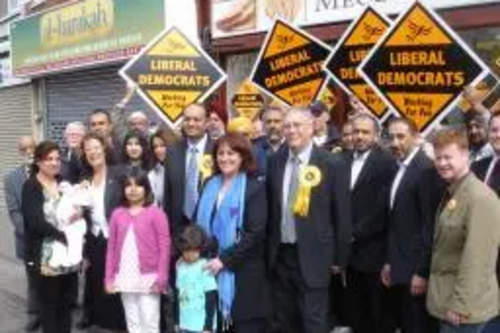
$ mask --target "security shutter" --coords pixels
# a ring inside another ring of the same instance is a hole
[[[77,121],[86,121],[87,114],[97,108],[104,108],[109,110],[124,97],[126,89],[126,82],[119,76],[118,72],[121,66],[107,66],[93,69],[50,76],[46,78],[46,102],[47,110],[46,137],[62,143],[63,133],[65,127],[68,122]],[[157,123],[160,121],[155,112],[136,94],[126,107],[126,111],[133,111],[140,110],[145,112],[153,123]]]
[[[5,208],[4,187],[3,178],[7,172],[18,166],[20,162],[17,150],[17,141],[22,136],[32,135],[31,115],[32,103],[32,85],[22,85],[0,89],[0,173],[2,181],[0,182],[1,186],[0,191],[0,208],[3,212]]]

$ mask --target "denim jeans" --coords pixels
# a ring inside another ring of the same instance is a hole
[[[496,317],[488,322],[485,327],[482,333],[493,333],[500,332],[500,317]]]
[[[440,329],[440,333],[482,333],[486,323],[471,324],[467,324],[456,326],[449,324],[450,323],[441,322]]]

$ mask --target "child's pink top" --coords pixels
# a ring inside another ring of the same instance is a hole
[[[135,216],[130,214],[127,208],[123,207],[118,208],[113,211],[110,221],[109,237],[107,249],[105,283],[106,287],[112,287],[117,274],[120,269],[120,264],[122,251],[125,239],[129,230],[129,226],[133,224],[138,254],[140,270],[141,274],[148,274],[153,273],[157,275],[156,286],[162,291],[166,290],[168,276],[171,248],[171,240],[169,231],[168,220],[163,211],[154,205],[147,206]]]

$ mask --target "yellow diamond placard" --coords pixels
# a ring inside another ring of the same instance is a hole
[[[435,12],[420,2],[415,2],[403,13],[379,41],[359,67],[360,74],[380,96],[386,104],[391,106],[399,115],[413,120],[424,135],[429,133],[451,110],[466,86],[475,85],[481,81],[488,71],[484,63]]]
[[[341,38],[337,43],[326,63],[325,69],[346,93],[354,95],[379,119],[382,120],[389,114],[387,105],[358,73],[357,68],[364,59],[390,26],[389,21],[383,16],[370,7],[367,7],[359,17],[358,19],[353,22]]]
[[[262,109],[264,105],[264,99],[258,88],[248,79],[242,83],[237,91],[234,95],[231,102],[234,109],[238,115],[252,119],[256,117]]]
[[[190,104],[203,101],[216,89],[222,84],[226,77],[225,73],[219,67],[199,46],[191,41],[178,29],[174,27],[161,33],[154,39],[135,57],[128,62],[120,71],[120,75],[130,84],[137,85],[139,94],[159,115],[171,128],[178,125],[182,117],[183,110]]]
[[[270,96],[277,99],[290,106],[307,106],[315,100],[324,83],[326,76],[323,70],[323,65],[330,52],[329,47],[325,44],[306,32],[285,22],[278,18],[267,36],[252,72],[251,79],[261,90]]]

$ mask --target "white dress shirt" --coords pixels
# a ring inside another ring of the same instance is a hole
[[[372,150],[368,150],[367,152],[361,153],[355,152],[353,162],[351,168],[351,181],[350,186],[351,184],[351,190],[353,189],[358,179],[364,165],[371,151]]]
[[[413,159],[415,157],[419,150],[419,148],[414,148],[411,152],[403,161],[397,163],[400,165],[391,187],[390,198],[390,207],[392,210],[397,191],[402,180],[408,167]]]
[[[488,168],[487,173],[486,173],[484,182],[487,184],[491,183],[490,182],[490,179],[492,175],[495,165],[500,157],[498,156],[494,156]]]
[[[91,217],[92,233],[97,237],[101,232],[106,239],[109,237],[109,229],[108,222],[106,217],[105,208],[105,194],[106,178],[105,176],[101,183],[102,184],[97,185],[94,183],[91,184],[90,190],[92,195],[91,210]]]
[[[156,204],[160,207],[162,206],[164,195],[164,184],[165,170],[164,166],[159,162],[154,168],[149,171],[148,176],[154,196]]]

